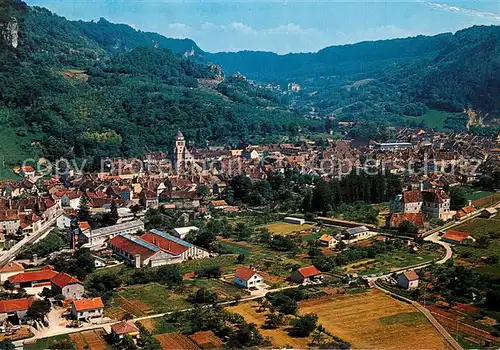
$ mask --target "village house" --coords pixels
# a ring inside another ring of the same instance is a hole
[[[433,190],[427,191],[422,191],[422,196],[423,200],[422,207],[422,211],[425,216],[431,218],[443,219],[446,220],[451,218],[452,214],[450,211],[450,196],[443,191]]]
[[[118,341],[122,339],[126,336],[129,336],[133,338],[139,338],[140,333],[139,329],[135,326],[133,322],[128,322],[124,321],[112,325],[111,328],[111,335],[114,339]]]
[[[322,283],[323,277],[320,271],[316,267],[311,265],[312,266],[303,267],[293,271],[291,274],[290,279],[291,281],[303,284],[313,284]]]
[[[423,203],[422,192],[418,190],[412,190],[410,191],[405,191],[401,194],[397,195],[395,199],[391,204],[391,212],[396,213],[417,213],[421,212]]]
[[[40,270],[23,272],[12,276],[8,277],[6,283],[10,286],[16,288],[34,288],[36,287],[41,288],[46,287],[50,287],[52,278],[57,275],[57,272],[53,270],[50,266],[46,266]]]
[[[18,325],[26,322],[28,318],[27,317],[27,312],[31,303],[31,300],[27,298],[18,299],[0,300],[0,323],[8,322],[14,325]]]
[[[103,316],[104,305],[100,297],[89,299],[84,299],[74,300],[71,311],[72,316],[77,320],[88,320],[92,318],[101,317]]]
[[[66,213],[62,213],[57,219],[56,222],[57,228],[61,230],[66,230],[70,228],[73,219],[72,216]]]
[[[451,230],[445,233],[445,234],[441,236],[441,240],[448,243],[455,244],[463,244],[467,242],[475,242],[475,239],[469,234],[470,233]]]
[[[239,287],[246,288],[254,288],[264,283],[264,278],[254,270],[250,268],[245,267],[241,267],[236,270],[233,280],[233,284]]]
[[[497,215],[497,209],[493,208],[484,208],[480,215],[483,218],[491,218]]]
[[[189,234],[191,232],[195,232],[199,230],[199,228],[195,226],[188,226],[186,227],[181,227],[172,229],[172,235],[181,239],[184,239],[188,233]]]
[[[299,225],[303,225],[305,222],[305,220],[300,218],[290,217],[285,217],[283,220],[284,222]]]
[[[158,208],[159,204],[159,195],[155,192],[151,190],[145,189],[144,188],[140,194],[140,203],[143,207],[147,208],[151,208],[155,209]]]
[[[338,241],[332,236],[327,234],[324,234],[318,239],[321,245],[329,248],[333,248],[337,245]]]
[[[181,259],[183,261],[190,259],[200,259],[208,257],[210,255],[208,251],[183,240],[158,230],[153,229],[143,234],[140,238],[145,241],[158,247],[169,254]]]
[[[93,230],[86,231],[80,232],[83,234],[78,238],[79,242],[83,244],[83,247],[87,247],[93,250],[97,250],[102,249],[106,247],[106,242],[112,238],[122,233],[133,234],[138,232],[144,230],[144,222],[140,220],[135,220],[127,222],[114,225]]]
[[[402,273],[397,276],[397,285],[405,289],[413,289],[418,287],[419,279],[419,277],[417,273],[413,270],[409,270]]]
[[[370,230],[370,229],[365,226],[357,226],[359,227],[354,227],[345,229],[344,231],[345,239],[350,242],[366,239],[376,235],[376,233],[371,231]]]
[[[227,202],[224,200],[214,200],[209,203],[208,208],[211,210],[222,210],[228,207],[229,206]]]
[[[145,241],[138,237],[123,233],[111,239],[108,243],[109,246],[113,252],[123,258],[129,263],[133,265],[137,268],[148,266],[153,267],[182,262],[182,258],[165,252],[157,246]]]
[[[17,211],[13,210],[7,210],[3,211],[0,211],[0,227],[1,231],[5,234],[15,234],[18,230],[20,226],[20,219],[18,214]]]
[[[0,282],[2,283],[6,282],[8,278],[24,272],[24,268],[21,264],[14,262],[10,262],[0,268]]]
[[[79,299],[83,297],[84,291],[84,286],[82,282],[70,275],[63,272],[59,272],[58,274],[51,279],[51,288],[53,295],[63,295],[67,299]]]

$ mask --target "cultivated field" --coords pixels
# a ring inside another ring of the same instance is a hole
[[[417,347],[423,349],[450,349],[449,345],[436,329],[409,304],[399,301],[377,290],[373,290],[369,292],[349,295],[333,296],[304,301],[299,304],[300,314],[315,313],[319,316],[319,322],[331,333],[347,341],[351,342],[354,348],[373,349],[409,349]]]
[[[260,328],[259,330],[262,335],[269,338],[274,346],[282,348],[288,345],[294,348],[302,349],[306,348],[311,339],[309,338],[296,338],[289,336],[285,330],[281,329],[277,329],[273,330]],[[228,307],[227,310],[240,314],[249,323],[254,323],[259,327],[263,325],[265,321],[265,316],[269,311],[262,312],[258,312],[259,303],[255,302],[249,302],[247,303],[241,303],[235,306]]]
[[[274,234],[285,235],[291,234],[310,229],[316,226],[308,224],[299,225],[283,222],[276,222],[263,226],[266,228]]]

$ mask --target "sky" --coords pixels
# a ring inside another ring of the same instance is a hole
[[[212,52],[250,50],[270,51],[282,54],[292,52],[315,52],[327,46],[353,43],[363,41],[385,39],[452,32],[475,25],[500,25],[500,0],[443,1],[409,0],[405,1],[387,0],[358,1],[270,0],[126,0],[27,0],[29,5],[43,6],[54,12],[71,20],[97,20],[102,17],[112,22],[127,24],[139,30],[156,32],[168,37],[193,39],[205,51]]]

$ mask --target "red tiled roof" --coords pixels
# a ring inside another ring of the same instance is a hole
[[[139,330],[133,323],[129,322],[121,322],[114,324],[110,327],[114,333],[119,335],[132,333],[139,332]]]
[[[0,313],[4,313],[27,310],[29,307],[29,302],[27,298],[24,298],[20,299],[0,300]]]
[[[477,209],[473,206],[467,206],[463,208],[462,207],[462,211],[466,214],[469,214],[475,212],[476,210]]]
[[[420,227],[424,227],[424,217],[422,213],[392,213],[390,219],[390,227],[393,228],[398,228],[406,221],[413,222],[416,226]]]
[[[419,277],[417,273],[413,270],[408,270],[410,271],[406,271],[403,273],[407,280],[410,281],[414,281],[419,279]]]
[[[450,230],[443,235],[442,238],[450,240],[457,242],[461,242],[468,238],[470,235],[470,234],[466,232],[462,232]]]
[[[82,282],[70,275],[63,272],[59,272],[58,274],[51,279],[51,282],[57,286],[61,288],[63,288],[68,285],[73,284],[83,284]]]
[[[403,199],[405,203],[411,203],[422,202],[422,192],[418,190],[413,190],[411,191],[407,191],[403,192]]]
[[[240,280],[247,281],[258,272],[246,267],[241,267],[237,269],[235,273],[235,277],[238,277]]]
[[[321,273],[316,267],[311,265],[312,266],[303,267],[298,269],[297,271],[304,277],[310,277],[321,274]]]
[[[13,284],[20,283],[32,282],[43,281],[50,281],[53,277],[57,275],[57,272],[50,270],[39,270],[37,271],[31,271],[25,272],[12,276],[8,278],[9,283]]]
[[[189,248],[159,235],[157,235],[151,232],[145,232],[140,238],[147,242],[148,242],[174,255],[179,255],[183,253],[189,249]]]
[[[24,272],[24,268],[21,264],[14,262],[10,262],[0,268],[0,273],[21,272]]]
[[[96,297],[98,298],[74,300],[76,301],[73,302],[74,307],[77,312],[88,310],[96,309],[105,307],[104,306],[101,297]]]
[[[90,229],[90,225],[87,221],[83,221],[78,223],[79,228],[83,231],[88,230]]]
[[[134,242],[133,241],[119,235],[112,238],[108,243],[108,244],[112,245],[133,256],[139,254],[142,260],[146,259],[154,255],[156,252],[146,247]]]

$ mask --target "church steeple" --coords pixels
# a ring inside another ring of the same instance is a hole
[[[184,163],[185,147],[185,141],[184,137],[182,133],[179,128],[177,133],[173,155],[174,155],[174,166],[176,171],[178,171],[182,168]]]

